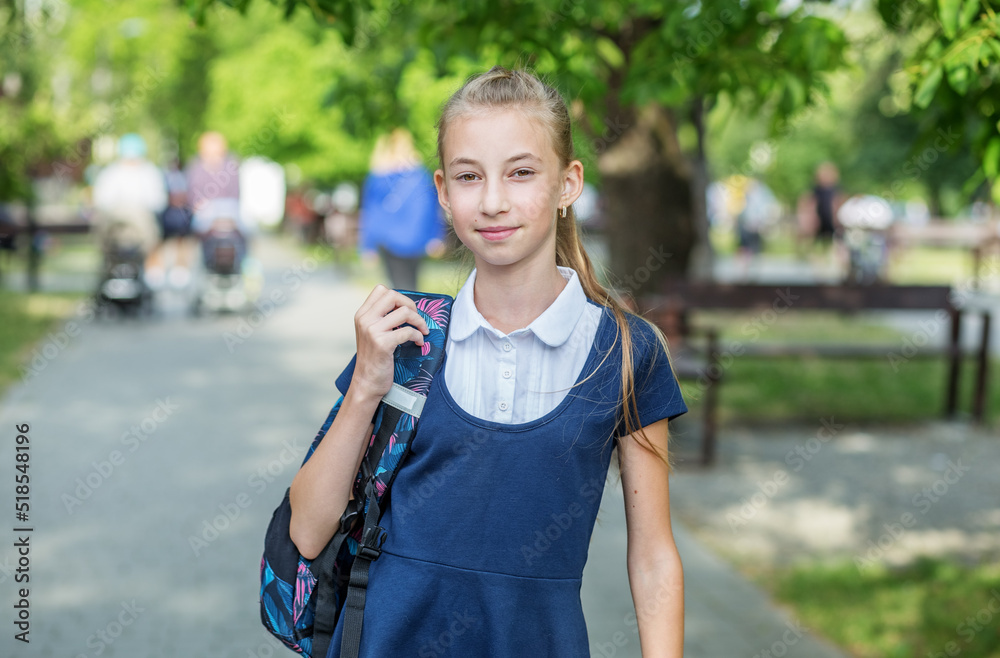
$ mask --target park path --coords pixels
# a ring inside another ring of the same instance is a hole
[[[328,271],[315,270],[293,250],[273,240],[262,240],[258,250],[268,278],[263,297],[279,301],[256,316],[189,319],[176,314],[140,321],[92,320],[85,312],[59,328],[39,345],[33,377],[12,387],[0,402],[0,501],[4,501],[0,538],[0,657],[164,657],[245,658],[288,655],[260,626],[257,599],[259,565],[264,528],[336,394],[333,380],[353,352],[352,315],[364,297],[363,291]],[[840,655],[816,643],[750,585],[677,526],[677,534],[687,577],[687,657],[694,658],[752,657],[766,654],[822,658]],[[612,481],[606,492],[585,578],[583,595],[594,656],[639,656],[625,572],[625,538],[620,487]],[[31,533],[14,533],[14,456],[15,424],[30,425]],[[14,640],[14,607],[22,585],[30,589],[30,645]],[[18,537],[30,535],[30,583],[15,583]]]

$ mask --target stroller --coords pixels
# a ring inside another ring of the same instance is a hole
[[[245,268],[247,261],[247,240],[239,224],[238,207],[234,200],[214,202],[210,208],[199,213],[196,218],[196,230],[201,238],[204,273],[200,287],[194,299],[192,311],[196,314],[206,311],[215,312],[237,312],[246,308],[255,297],[245,275]]]
[[[153,294],[145,279],[144,267],[146,255],[156,242],[155,218],[147,211],[139,209],[127,209],[119,212],[100,215],[96,218],[95,225],[102,255],[102,262],[96,297],[99,308],[112,308],[126,314],[150,313],[153,309]]]
[[[844,241],[848,251],[848,269],[845,279],[846,284],[871,285],[884,281],[888,259],[888,242],[887,233],[894,219],[892,208],[886,200],[873,195],[855,196],[844,203],[838,212],[837,217],[844,229]]]

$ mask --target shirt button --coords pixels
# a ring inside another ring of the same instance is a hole
[[[505,342],[503,345],[502,349],[507,352],[511,351],[512,347],[512,346],[509,342]]]
[[[503,378],[508,379],[512,376],[512,371],[508,369],[502,372],[502,374]]]
[[[498,405],[499,409],[502,411],[506,411],[508,408],[508,403],[504,401],[501,401]]]

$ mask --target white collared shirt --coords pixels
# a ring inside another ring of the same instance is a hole
[[[475,269],[457,295],[453,306],[446,349],[445,382],[449,392],[463,410],[480,419],[509,424],[529,422],[547,414],[562,401],[579,378],[591,349],[602,313],[601,307],[588,302],[576,272],[572,268],[558,267],[559,272],[567,281],[565,287],[547,309],[526,327],[505,335],[495,328],[479,313],[474,301]]]

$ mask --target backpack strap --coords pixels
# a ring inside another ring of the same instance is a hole
[[[339,531],[340,536],[336,536],[327,545],[314,562],[315,568],[314,572],[319,578],[315,589],[317,600],[313,625],[313,649],[311,655],[315,658],[325,658],[335,627],[337,619],[337,610],[336,599],[338,588],[335,579],[335,563],[344,538],[343,532]]]
[[[404,413],[414,418],[414,428],[423,410],[426,395],[395,382],[382,399],[381,418],[376,412],[377,431],[361,462],[360,476],[354,485],[354,496],[349,502],[341,521],[339,532],[333,539],[344,539],[355,531],[357,518],[363,515],[361,538],[351,568],[343,605],[344,624],[340,658],[357,658],[359,654],[370,566],[380,555],[386,536],[385,529],[378,525],[383,510],[376,482],[376,469]],[[317,583],[317,600],[311,658],[326,658],[338,618],[337,594],[344,585],[336,582],[335,572],[339,551],[331,550],[329,555],[324,552],[317,557],[317,571],[322,574]],[[453,299],[446,295],[432,295],[399,291],[411,297],[433,298],[426,307],[419,306],[426,301],[417,300],[418,308],[425,309],[433,326],[446,332]],[[419,372],[410,373],[411,381],[419,380],[426,387],[443,361],[443,342],[436,349],[428,367],[421,366]],[[384,485],[383,496],[387,496],[397,467],[390,467],[391,473]],[[330,541],[334,546],[341,547],[343,541]],[[400,345],[395,356],[399,357]]]
[[[365,459],[363,463],[365,469],[367,509],[362,533],[362,538],[351,571],[347,595],[345,600],[344,623],[340,658],[357,658],[360,650],[360,645],[369,576],[369,566],[380,556],[382,546],[386,538],[386,532],[378,523],[381,513],[380,506],[375,486],[374,469]],[[368,454],[380,455],[402,415],[402,411],[394,405],[387,405],[384,410],[383,420],[372,450]],[[325,654],[314,653],[314,657],[325,658]]]

